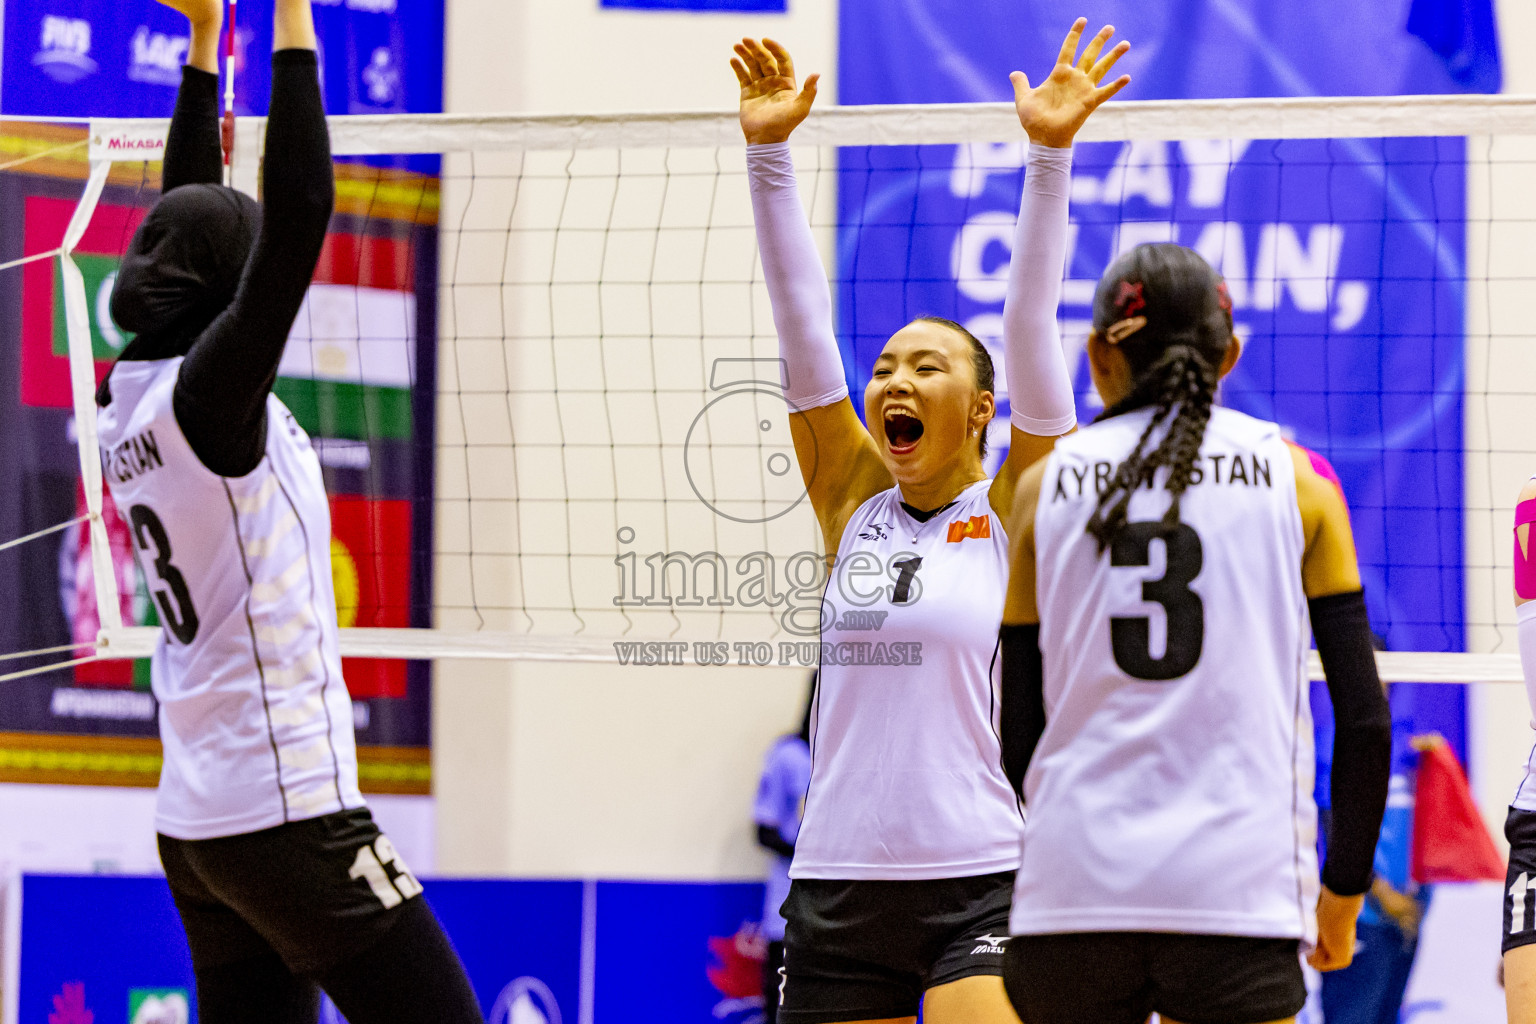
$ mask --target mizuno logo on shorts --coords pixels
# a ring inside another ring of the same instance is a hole
[[[1006,951],[1003,947],[1008,940],[1007,936],[996,936],[985,934],[975,938],[979,944],[972,951],[971,955],[984,954],[1002,954]]]

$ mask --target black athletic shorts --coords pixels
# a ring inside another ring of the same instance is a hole
[[[794,879],[780,913],[786,919],[783,983],[780,988],[779,1024],[823,1024],[916,1015],[925,990],[974,975],[1001,975],[1014,877],[1011,871],[965,878],[926,880],[834,880]]]
[[[391,927],[403,902],[419,894],[422,888],[375,824],[367,808],[358,808],[246,834],[205,840],[181,840],[159,835],[159,854],[187,936],[195,969],[204,969],[269,955],[275,951],[291,971],[300,975],[316,976],[369,947]]]
[[[1517,947],[1536,943],[1536,813],[1511,807],[1506,818],[1505,834],[1510,846],[1504,903],[1502,949],[1506,952]]]
[[[1004,985],[1017,1013],[1030,1024],[1143,1024],[1153,1011],[1184,1024],[1259,1024],[1292,1017],[1302,1010],[1306,996],[1297,940],[1163,933],[1116,932],[1013,936],[1005,957]]]

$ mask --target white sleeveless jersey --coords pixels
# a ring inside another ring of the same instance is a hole
[[[1007,574],[1007,538],[987,499],[990,479],[968,486],[951,507],[920,524],[903,509],[897,488],[878,494],[861,505],[846,526],[822,606],[822,656],[812,738],[812,773],[791,878],[852,879],[923,879],[965,877],[1012,869],[1018,864],[1021,814],[1002,770],[996,722],[996,648]]]
[[[152,686],[159,703],[164,758],[157,803],[157,831],[177,839],[202,839],[240,834],[360,806],[351,710],[337,648],[337,624],[329,558],[330,518],[319,463],[307,436],[277,397],[268,397],[266,455],[256,469],[242,478],[223,478],[202,465],[181,432],[172,409],[172,395],[182,359],[119,362],[109,378],[112,400],[98,416],[105,475],[118,508],[127,521],[163,627],[152,661]]]
[[[1318,888],[1313,748],[1306,666],[1311,627],[1300,573],[1304,542],[1291,455],[1276,426],[1226,409],[1214,409],[1173,539],[1152,537],[1169,505],[1164,472],[1132,496],[1127,530],[1102,556],[1086,528],[1100,492],[1146,427],[1151,408],[1111,418],[1058,441],[1045,470],[1035,525],[1047,726],[1024,782],[1028,816],[1011,920],[1014,934],[1108,931],[1156,931],[1314,940]]]

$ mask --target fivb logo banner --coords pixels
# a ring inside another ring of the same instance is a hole
[[[1227,404],[1279,422],[1301,442],[1330,456],[1356,509],[1362,566],[1391,646],[1425,650],[1461,648],[1461,435],[1465,188],[1462,140],[1312,140],[1283,142],[1236,140],[1079,145],[1074,160],[1069,258],[1060,314],[1084,420],[1099,412],[1082,356],[1096,281],[1115,257],[1143,242],[1174,241],[1197,249],[1226,276],[1245,353],[1223,390]],[[1255,0],[1208,0],[1199,19],[1180,17],[1175,6],[1112,0],[1094,13],[1134,46],[1118,68],[1134,77],[1123,99],[1340,94],[1438,93],[1497,88],[1499,74],[1488,2],[1403,1],[1404,15],[1387,17],[1368,0],[1307,0],[1279,6]],[[1022,129],[1017,144],[843,150],[839,158],[839,332],[860,387],[889,334],[918,314],[949,316],[967,325],[1001,357],[1001,314],[1026,152]],[[975,9],[961,0],[920,0],[907,4],[843,0],[840,34],[861,44],[845,48],[838,87],[843,104],[1011,100],[1008,72],[1022,67],[1038,83],[1079,9],[1058,0]],[[995,459],[1007,441],[1007,405],[994,422]]]
[[[3,4],[3,75],[0,79],[0,111],[18,116],[165,117],[170,111],[190,42],[185,19],[163,6],[114,0],[16,0]],[[329,113],[436,112],[442,107],[443,4],[402,4],[395,0],[317,0],[314,9],[322,62],[323,85]],[[245,12],[236,36],[237,113],[266,113],[271,72],[264,55],[271,50],[270,3],[254,17]]]

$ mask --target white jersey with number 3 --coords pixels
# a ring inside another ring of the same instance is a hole
[[[1306,669],[1311,627],[1300,573],[1304,542],[1291,455],[1276,425],[1220,408],[1214,409],[1177,526],[1166,536],[1159,522],[1170,504],[1164,472],[1132,496],[1127,527],[1103,554],[1086,528],[1101,490],[1147,426],[1151,408],[1120,415],[1059,440],[1046,468],[1036,517],[1037,585],[1047,724],[1025,781],[1027,818],[1011,923],[1014,934],[1110,931],[1154,931],[1314,940],[1318,889],[1313,748]]]
[[[205,467],[189,446],[172,411],[172,396],[182,359],[117,363],[110,378],[111,401],[99,414],[104,472],[115,501],[128,526],[163,629],[152,661],[152,687],[158,700],[164,757],[157,804],[157,831],[177,839],[205,839],[245,833],[364,805],[358,787],[351,705],[341,671],[330,557],[330,514],[317,457],[307,436],[278,398],[268,396],[265,458],[243,478],[223,478]]]

